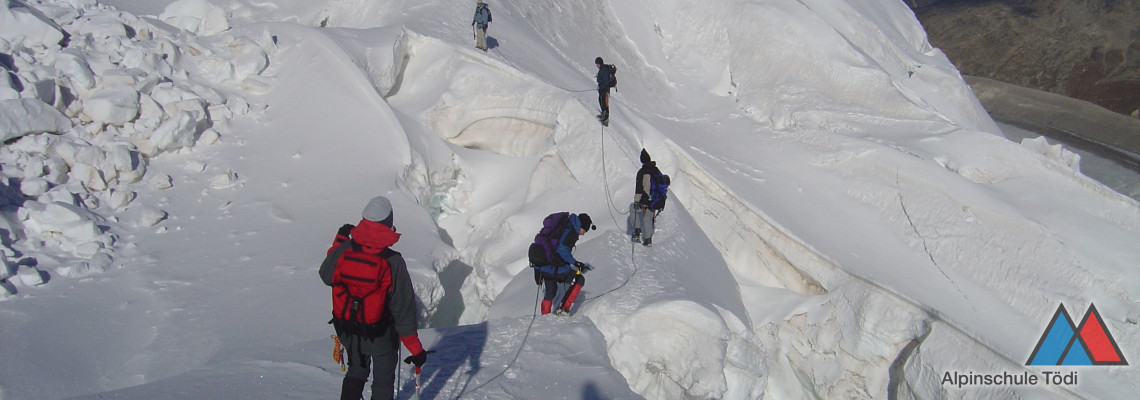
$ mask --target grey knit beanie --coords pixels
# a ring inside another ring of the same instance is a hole
[[[393,220],[392,206],[390,202],[386,197],[379,196],[370,200],[362,212],[363,219],[375,222],[379,222],[390,227],[392,226]]]

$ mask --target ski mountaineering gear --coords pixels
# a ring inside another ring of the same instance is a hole
[[[389,247],[398,241],[400,236],[392,227],[391,203],[385,198],[377,197],[372,200],[364,210],[361,221],[355,226],[347,224],[340,228],[320,267],[319,274],[325,284],[332,287],[333,299],[333,317],[330,321],[345,352],[348,368],[342,384],[341,399],[359,399],[371,371],[373,398],[390,398],[394,387],[395,373],[399,360],[398,343],[402,342],[412,356],[425,353],[417,333],[416,296],[402,255]]]

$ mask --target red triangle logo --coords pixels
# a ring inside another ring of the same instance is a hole
[[[1078,329],[1079,335],[1086,345],[1093,365],[1128,365],[1116,342],[1105,326],[1102,318],[1094,305],[1090,305],[1089,309],[1086,313]]]

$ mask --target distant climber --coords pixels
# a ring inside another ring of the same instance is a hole
[[[541,313],[545,315],[550,313],[556,296],[561,286],[565,293],[555,315],[568,315],[585,281],[582,274],[592,268],[588,265],[575,259],[571,253],[580,236],[597,227],[592,224],[590,216],[584,213],[574,214],[567,212],[560,212],[548,215],[543,222],[543,227],[535,237],[535,241],[530,247],[528,254],[531,265],[534,270],[536,284],[545,285],[545,295],[541,305]]]
[[[475,31],[476,43],[476,47],[486,52],[488,49],[486,41],[486,31],[489,25],[492,21],[492,16],[486,2],[478,1],[474,15],[472,25]]]
[[[604,125],[608,126],[609,112],[609,93],[610,89],[616,87],[617,82],[616,75],[616,66],[605,64],[601,57],[596,57],[595,64],[598,69],[596,78],[599,95],[599,103],[601,112],[598,116],[599,121]]]
[[[345,224],[340,228],[319,269],[319,275],[324,283],[332,287],[333,313],[332,323],[340,342],[347,351],[348,369],[342,383],[341,399],[360,400],[372,366],[372,399],[391,399],[399,357],[398,342],[402,342],[411,355],[403,362],[414,364],[417,372],[426,361],[429,351],[424,350],[418,336],[416,298],[410,277],[401,254],[391,249],[401,236],[393,228],[392,205],[386,197],[375,197],[367,204],[357,225]]]
[[[651,158],[647,150],[643,149],[640,154],[641,167],[637,172],[635,180],[635,189],[634,200],[630,207],[629,226],[633,229],[631,238],[632,242],[639,242],[645,246],[651,246],[653,237],[656,212],[651,209],[654,177],[663,175]]]

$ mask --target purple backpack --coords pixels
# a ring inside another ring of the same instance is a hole
[[[545,266],[550,265],[557,260],[555,252],[562,234],[570,224],[569,212],[552,213],[543,220],[543,226],[535,237],[535,241],[530,247],[528,251],[529,262],[534,266]]]

